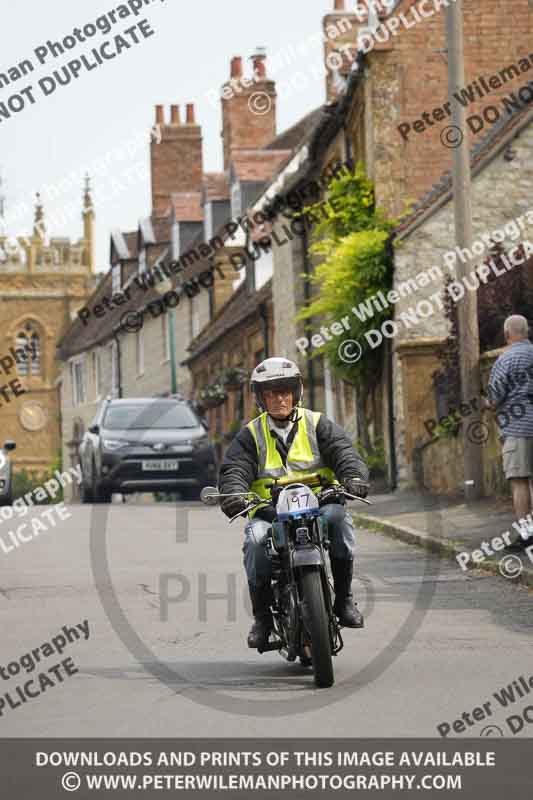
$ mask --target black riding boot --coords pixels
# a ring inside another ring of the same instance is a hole
[[[270,582],[254,586],[249,583],[249,590],[254,618],[254,622],[248,636],[248,647],[257,649],[268,642],[269,636],[273,628],[273,621],[270,608],[272,600],[272,594]]]
[[[360,628],[364,627],[364,619],[353,599],[351,588],[353,573],[353,560],[345,560],[330,558],[334,583],[335,599],[333,609],[339,620],[341,626],[353,628]]]

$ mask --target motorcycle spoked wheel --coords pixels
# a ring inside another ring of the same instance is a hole
[[[274,611],[274,623],[276,632],[282,644],[279,652],[284,659],[290,662],[294,662],[299,654],[297,639],[297,632],[299,628],[299,624],[296,601],[289,587],[285,585],[281,587],[277,585],[274,589],[275,600]]]
[[[327,688],[332,686],[334,682],[334,676],[330,636],[329,621],[326,608],[320,571],[316,568],[310,567],[303,570],[301,576],[301,586],[302,608],[304,624],[310,640],[312,664],[314,673],[315,685],[319,688]]]

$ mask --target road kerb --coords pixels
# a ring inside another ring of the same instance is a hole
[[[448,538],[437,538],[426,532],[404,525],[393,523],[386,519],[364,514],[350,512],[355,524],[370,530],[380,532],[409,544],[415,545],[447,557],[454,560],[459,553],[469,549],[467,545]],[[500,573],[498,561],[485,560],[482,564],[469,568],[468,572],[484,572],[498,577],[509,585],[511,581]],[[512,583],[518,583],[533,588],[533,569],[526,566],[520,576],[513,578]],[[524,553],[519,553],[521,558],[527,558]],[[502,551],[502,556],[506,554]]]

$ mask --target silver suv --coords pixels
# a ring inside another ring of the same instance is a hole
[[[12,465],[8,453],[16,448],[16,443],[11,440],[6,440],[2,448],[0,448],[0,506],[6,506],[11,505],[13,500],[12,493]]]

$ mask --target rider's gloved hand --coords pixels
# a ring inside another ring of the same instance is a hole
[[[361,498],[366,498],[368,494],[369,488],[369,484],[365,482],[358,478],[350,478],[345,481],[345,487],[348,493]]]
[[[244,510],[248,504],[245,498],[241,497],[224,497],[221,502],[220,507],[222,511],[228,518],[232,518]]]

